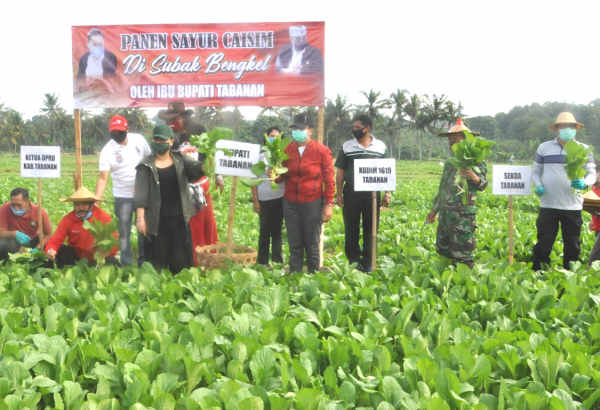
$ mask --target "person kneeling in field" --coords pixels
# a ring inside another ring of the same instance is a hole
[[[101,221],[103,224],[110,223],[112,219],[110,215],[99,208],[94,203],[101,200],[85,187],[81,187],[69,198],[59,199],[63,202],[73,202],[74,210],[63,217],[59,223],[56,230],[47,243],[45,251],[49,259],[55,261],[59,268],[70,265],[74,265],[78,260],[85,259],[93,263],[95,262],[94,257],[95,252],[94,245],[95,240],[91,233],[83,227],[85,219],[91,222],[95,220]],[[114,247],[106,258],[106,264],[118,264],[115,256],[119,247]],[[68,244],[64,244],[66,238]]]
[[[455,178],[458,171],[448,159],[445,164],[437,196],[435,197],[433,206],[426,219],[427,224],[435,222],[436,216],[439,212],[439,219],[436,237],[436,249],[439,254],[450,259],[455,263],[462,263],[472,267],[474,263],[472,252],[475,248],[475,224],[476,208],[475,203],[477,191],[483,191],[488,183],[486,177],[487,167],[484,162],[480,163],[477,171],[470,169],[460,171],[460,174],[468,180],[468,191],[466,205],[463,201],[463,194],[455,183]],[[464,139],[466,131],[474,135],[479,135],[479,133],[471,132],[464,124],[460,118],[449,131],[438,135],[448,137],[450,147]]]
[[[14,188],[10,194],[10,201],[0,207],[0,261],[8,258],[8,253],[13,253],[18,252],[21,247],[44,249],[43,248],[48,237],[52,233],[52,228],[46,211],[42,209],[42,220],[44,239],[41,244],[39,239],[40,228],[38,225],[38,207],[30,202],[28,189],[20,188]]]

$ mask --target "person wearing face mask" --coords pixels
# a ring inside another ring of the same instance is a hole
[[[569,180],[565,168],[565,144],[569,141],[574,140],[578,130],[583,129],[583,124],[577,122],[573,114],[569,112],[561,112],[549,129],[557,136],[553,140],[542,143],[537,149],[533,167],[532,180],[535,187],[535,193],[540,199],[540,208],[536,223],[537,227],[537,242],[533,250],[533,270],[539,270],[550,264],[550,255],[560,223],[563,241],[563,268],[569,269],[570,262],[578,260],[580,253],[580,237],[582,221],[581,212],[583,205],[583,200],[580,191],[594,184],[596,180],[596,166],[591,153],[585,167],[586,173],[584,179]],[[577,141],[577,143],[586,147],[588,146]]]
[[[38,214],[39,207],[30,202],[28,189],[20,188],[15,188],[10,193],[10,201],[0,207],[0,261],[8,259],[8,253],[13,253],[18,252],[21,247],[36,248],[43,248],[52,230],[51,224],[46,211],[42,209],[42,220],[44,239],[41,244],[39,237]]]
[[[305,253],[308,272],[313,273],[320,268],[319,243],[322,223],[326,223],[332,218],[335,187],[333,161],[330,149],[312,138],[314,131],[314,126],[306,114],[300,114],[295,117],[292,127],[292,142],[284,149],[289,158],[282,163],[289,171],[282,176],[278,182],[285,182],[283,209],[290,253],[289,264],[290,272],[298,272],[302,270]]]
[[[185,268],[193,265],[192,242],[189,223],[196,211],[187,183],[195,181],[204,176],[203,163],[191,159],[172,149],[175,139],[172,129],[165,122],[154,127],[151,146],[153,154],[145,158],[137,167],[135,185],[134,204],[136,208],[136,224],[139,234],[144,236],[144,256],[158,269],[166,268],[175,274]]]
[[[55,232],[49,239],[45,249],[45,253],[51,261],[55,261],[59,268],[75,264],[79,260],[86,259],[91,263],[95,263],[95,240],[92,234],[84,228],[84,221],[99,221],[105,224],[110,223],[112,219],[110,215],[98,207],[95,203],[102,200],[82,185],[71,197],[59,199],[63,202],[73,202],[74,210],[63,217],[59,223]],[[104,261],[109,264],[117,264],[116,255],[119,247],[114,247]]]
[[[467,179],[468,185],[467,202],[463,202],[463,194],[456,185],[455,180],[458,171],[448,159],[444,165],[443,173],[437,194],[434,200],[433,206],[426,218],[426,223],[434,223],[439,213],[438,227],[436,234],[436,250],[440,255],[449,259],[455,264],[462,263],[470,267],[474,266],[473,252],[476,246],[475,235],[476,200],[477,192],[485,190],[488,184],[487,177],[487,166],[484,161],[475,168],[460,171],[461,175]],[[449,147],[459,142],[465,138],[465,131],[477,136],[479,133],[471,131],[464,123],[462,119],[458,119],[455,125],[446,132],[438,134],[439,136],[448,138]]]
[[[78,75],[78,79],[88,78],[92,79],[97,78],[103,78],[113,76],[116,74],[117,60],[116,55],[104,48],[104,37],[101,31],[96,28],[92,28],[88,33],[87,38],[88,52],[83,55],[79,60]]]
[[[132,256],[130,240],[130,234],[134,209],[133,202],[136,167],[145,157],[150,155],[151,151],[145,138],[140,134],[128,132],[128,123],[126,118],[120,115],[116,115],[111,118],[108,129],[111,138],[101,150],[99,158],[99,174],[96,184],[95,194],[98,198],[103,196],[107,185],[109,175],[112,175],[114,204],[114,211],[118,221],[119,231],[120,262],[124,267],[132,264]],[[139,236],[138,241],[138,266],[144,261],[143,251],[143,237]]]
[[[384,142],[378,139],[371,133],[372,121],[368,115],[360,114],[353,119],[352,130],[353,138],[344,142],[335,162],[336,171],[337,203],[343,210],[345,229],[345,253],[350,263],[357,263],[360,270],[365,271],[371,271],[372,248],[371,244],[372,236],[372,199],[371,192],[354,192],[354,159],[384,158],[386,154],[386,146]],[[388,206],[390,199],[390,192],[385,192],[383,199],[378,191],[377,196],[378,207],[377,212],[377,221],[379,217],[379,205]],[[360,236],[361,215],[362,217],[363,239],[363,246],[362,251],[359,244]]]
[[[283,263],[282,252],[283,199],[285,184],[282,183],[277,184],[277,189],[273,189],[270,181],[264,181],[257,187],[252,187],[253,210],[259,214],[259,236],[257,262],[258,264],[267,265],[269,261],[269,248],[271,245],[271,261],[278,263]],[[268,142],[272,142],[277,138],[281,138],[281,130],[276,126],[268,128],[264,136]],[[265,161],[265,153],[261,151],[259,161]]]

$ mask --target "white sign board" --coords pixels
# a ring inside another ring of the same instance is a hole
[[[228,175],[244,177],[255,177],[250,168],[259,161],[260,145],[229,140],[219,140],[216,144],[217,150],[215,154],[215,173],[222,175]],[[222,149],[228,150],[231,155],[226,155]]]
[[[60,146],[21,146],[20,155],[21,153],[21,177],[30,178],[60,178],[61,174],[61,157]]]
[[[532,191],[531,180],[532,170],[530,166],[498,165],[493,165],[493,176],[492,174],[493,192],[494,195],[530,195]]]
[[[354,160],[354,191],[393,191],[396,187],[396,172],[395,159],[391,158],[386,158],[382,159],[358,159]]]

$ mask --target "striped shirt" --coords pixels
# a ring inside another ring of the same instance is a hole
[[[555,139],[542,143],[537,149],[533,168],[532,181],[535,186],[544,186],[545,192],[540,198],[540,207],[564,210],[582,210],[583,199],[579,191],[573,190],[565,169],[565,162],[566,152],[556,137]],[[584,183],[588,186],[593,185],[596,180],[596,166],[592,155],[591,154],[585,166],[586,174],[584,178]],[[577,142],[587,148],[587,145]]]
[[[371,141],[366,147],[362,146],[355,138],[345,141],[336,159],[335,167],[344,170],[345,189],[349,189],[354,192],[354,159],[361,159],[384,158],[386,154],[386,146],[384,142],[378,139],[371,133]]]

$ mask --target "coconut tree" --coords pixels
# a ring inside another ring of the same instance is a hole
[[[380,98],[383,92],[377,92],[372,89],[367,92],[365,91],[361,91],[361,94],[366,98],[367,102],[366,104],[360,105],[357,108],[362,111],[366,112],[371,118],[375,122],[381,115],[381,110],[391,107],[391,101],[385,98]]]

